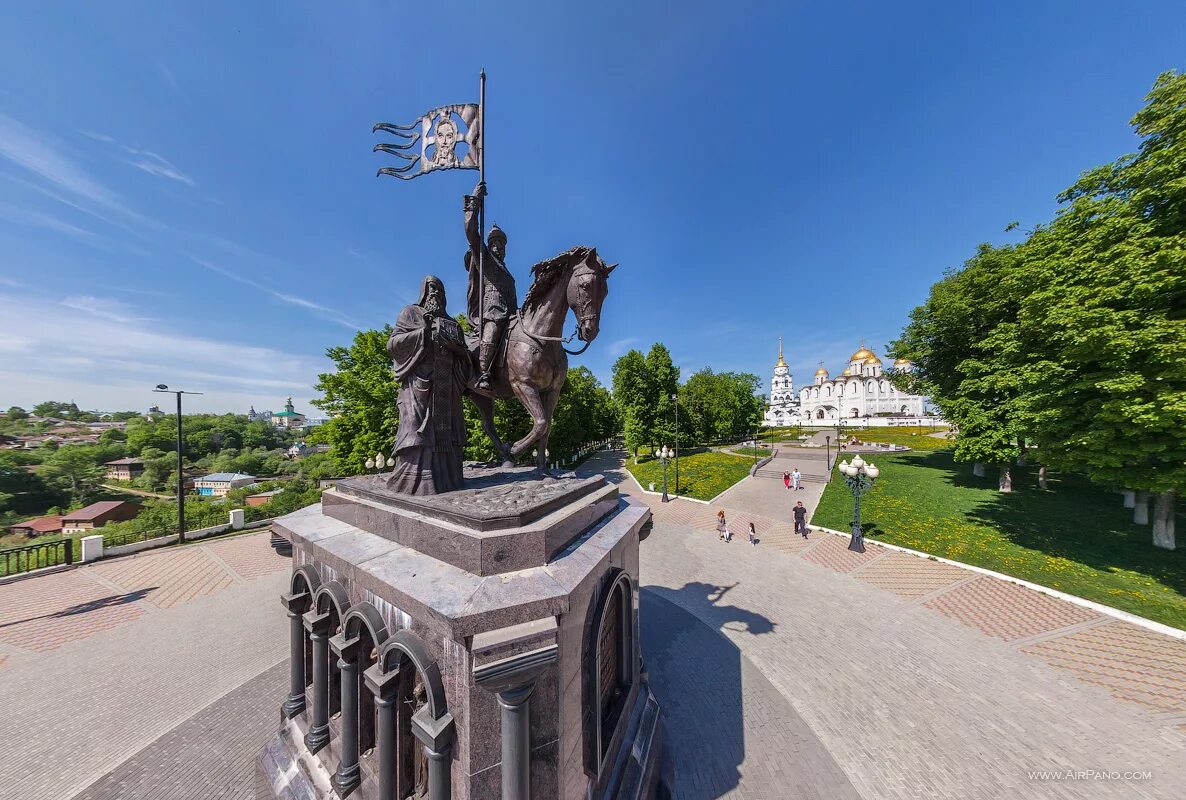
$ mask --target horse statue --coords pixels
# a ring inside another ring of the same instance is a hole
[[[517,457],[534,445],[537,451],[536,466],[546,470],[548,441],[554,409],[567,377],[568,354],[581,354],[598,335],[601,309],[608,292],[608,277],[618,264],[607,265],[598,255],[595,248],[578,246],[532,267],[533,281],[516,316],[511,321],[505,337],[504,352],[497,358],[489,392],[477,389],[475,380],[470,382],[466,394],[479,410],[483,428],[504,465],[512,465]],[[500,439],[494,425],[494,399],[517,398],[532,418],[532,428],[525,436],[509,446]],[[574,337],[562,338],[563,327],[570,308],[578,320],[575,335],[585,345],[571,352],[563,346]],[[477,341],[471,341],[469,345],[476,361]]]

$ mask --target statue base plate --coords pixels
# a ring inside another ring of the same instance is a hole
[[[545,565],[583,531],[619,506],[618,490],[601,475],[579,477],[570,473],[557,477],[531,468],[466,468],[466,489],[433,496],[415,496],[388,490],[381,475],[345,479],[323,494],[322,502],[325,515],[413,549],[479,576],[499,574]]]

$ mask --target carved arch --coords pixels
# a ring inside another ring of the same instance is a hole
[[[320,587],[321,583],[320,577],[313,566],[307,564],[295,569],[290,580],[290,592],[294,595],[306,592],[310,595],[310,607],[312,604],[312,599]]]
[[[582,735],[586,773],[595,776],[600,775],[610,743],[617,731],[628,717],[623,706],[635,684],[638,653],[634,624],[635,616],[633,583],[628,573],[620,568],[613,568],[606,573],[599,593],[590,604],[585,626],[582,647]],[[620,681],[626,683],[621,695],[622,707],[617,710],[617,718],[607,736],[603,729],[601,696],[606,687],[600,686],[602,658],[601,648],[602,636],[607,620],[606,611],[615,607],[614,598],[620,597],[618,640],[610,644],[619,650],[618,656],[622,661],[618,668]]]
[[[319,614],[330,614],[330,623],[329,633],[332,637],[337,632],[350,608],[350,602],[344,587],[336,580],[331,580],[320,587],[314,595],[314,610]],[[328,656],[327,674],[328,678],[329,703],[328,712],[331,717],[340,711],[341,701],[341,671],[338,665],[338,660],[331,652]]]

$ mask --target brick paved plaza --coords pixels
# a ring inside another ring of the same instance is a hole
[[[1182,759],[1186,741],[1186,643],[1019,585],[869,543],[865,555],[849,552],[846,537],[818,532],[796,537],[788,521],[792,495],[814,507],[819,491],[788,493],[777,479],[750,478],[721,498],[736,538],[722,544],[713,529],[716,507],[682,500],[663,505],[616,472],[619,456],[604,453],[589,467],[614,471],[622,489],[640,496],[655,512],[654,533],[641,545],[641,612],[645,664],[663,708],[671,760],[667,777],[678,798],[1180,798],[1186,796]],[[0,732],[7,744],[0,782],[30,799],[250,798],[250,759],[272,730],[285,688],[286,620],[278,601],[290,565],[270,549],[266,532],[147,553],[0,585]],[[1031,772],[1062,769],[1150,773],[1148,779],[1039,779]],[[750,548],[743,531],[754,520],[761,543]]]

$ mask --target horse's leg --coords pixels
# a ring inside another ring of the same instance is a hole
[[[544,416],[547,423],[542,434],[536,443],[539,453],[537,460],[537,466],[542,469],[546,468],[547,458],[546,454],[552,425],[553,414],[560,394],[559,390],[553,389],[540,393]]]
[[[533,422],[531,430],[511,447],[511,454],[517,456],[524,452],[544,434],[549,424],[549,420],[544,411],[544,405],[539,391],[524,381],[513,381],[512,390],[532,418]],[[545,450],[541,449],[537,458],[537,466],[541,466],[546,460]]]
[[[505,466],[511,465],[509,452],[507,446],[499,438],[494,422],[494,399],[477,393],[470,393],[469,398],[479,412],[483,430],[491,441],[495,450],[495,458],[503,461]]]

